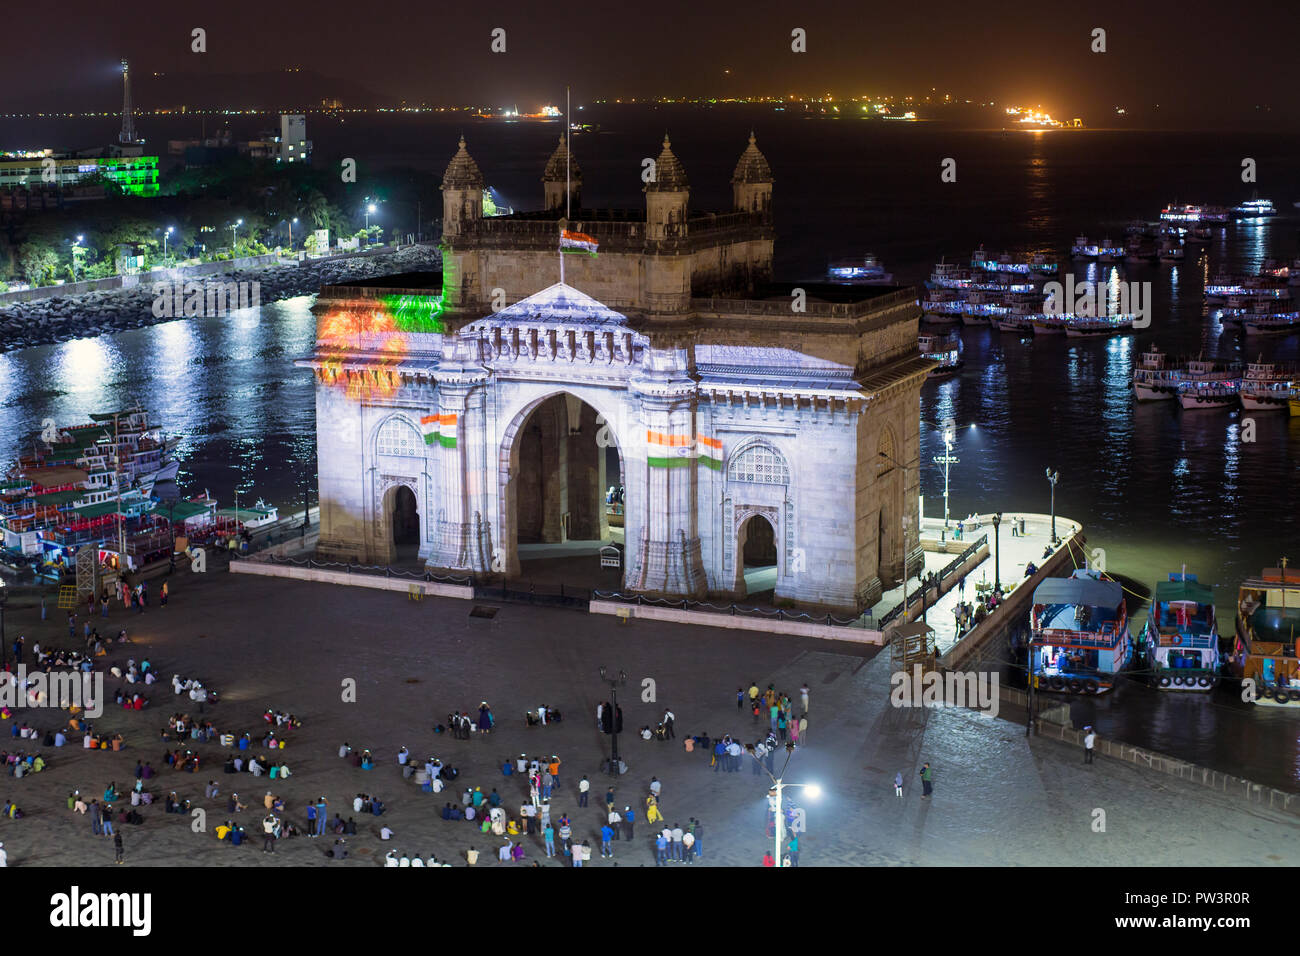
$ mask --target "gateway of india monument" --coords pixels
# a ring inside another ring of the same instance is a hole
[[[370,564],[418,561],[432,572],[499,580],[520,575],[520,546],[588,541],[590,550],[622,541],[618,589],[667,599],[742,598],[761,589],[746,585],[746,568],[765,567],[772,603],[855,616],[922,564],[918,518],[919,392],[931,363],[917,353],[918,304],[913,289],[773,281],[773,176],[752,135],[734,170],[730,212],[692,210],[688,177],[665,136],[640,208],[596,210],[581,205],[581,172],[563,138],[544,168],[542,210],[484,217],[484,178],[462,139],[443,176],[442,272],[399,275],[323,289],[316,304],[317,344],[313,355],[296,363],[315,372],[321,518],[318,556]],[[622,509],[607,507],[607,487],[623,487]]]

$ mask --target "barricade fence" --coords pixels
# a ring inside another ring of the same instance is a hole
[[[592,590],[593,598],[617,601],[631,604],[657,606],[685,610],[700,610],[789,621],[805,621],[809,623],[874,630],[868,613],[852,619],[842,619],[830,614],[814,615],[806,612],[743,606],[733,603],[721,605],[705,601],[695,601],[688,599],[671,600],[638,594],[626,594],[616,591]]]

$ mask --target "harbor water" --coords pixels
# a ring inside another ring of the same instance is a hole
[[[1300,472],[1300,417],[1255,412],[1253,435],[1243,432],[1241,411],[1179,411],[1176,402],[1136,403],[1130,382],[1133,365],[1152,342],[1172,353],[1204,352],[1210,358],[1300,360],[1300,335],[1250,339],[1217,323],[1205,306],[1202,287],[1213,274],[1255,269],[1266,259],[1290,260],[1299,253],[1290,185],[1300,181],[1300,136],[1273,134],[964,131],[933,124],[832,121],[766,110],[593,110],[585,118],[602,126],[573,140],[588,206],[640,205],[640,160],[657,152],[665,127],[691,181],[693,208],[728,208],[729,177],[751,127],[774,171],[778,276],[811,279],[823,274],[829,259],[871,251],[903,282],[920,284],[940,257],[963,263],[980,243],[992,254],[1046,252],[1068,265],[1074,235],[1122,240],[1129,219],[1153,219],[1172,201],[1234,205],[1258,188],[1283,214],[1264,224],[1230,224],[1207,246],[1190,246],[1184,265],[1094,266],[1152,286],[1151,327],[1111,339],[1072,339],[963,328],[965,366],[957,377],[927,384],[922,395],[922,486],[927,516],[943,514],[940,428],[949,420],[957,426],[948,508],[953,516],[994,510],[1048,512],[1047,467],[1058,471],[1056,510],[1082,522],[1090,546],[1109,571],[1148,588],[1184,567],[1215,589],[1221,632],[1231,633],[1238,582],[1287,556],[1300,563],[1295,483]],[[218,319],[184,319],[126,332],[0,354],[0,460],[12,460],[48,417],[63,424],[139,402],[181,439],[179,484],[186,495],[208,490],[228,506],[234,493],[264,497],[286,513],[299,509],[306,487],[315,503],[315,427],[312,377],[291,364],[313,347],[312,297],[299,297]],[[1092,723],[1099,733],[1285,789],[1300,786],[1300,713],[1245,706],[1225,687],[1209,695],[1161,693],[1142,683],[1121,680],[1113,694],[1072,703],[1075,724]],[[381,137],[378,121],[312,128],[318,154],[365,155],[362,141],[384,151],[375,162],[440,173],[461,130],[490,184],[516,209],[540,204],[540,171],[560,129],[556,124],[465,124],[398,117]],[[1258,159],[1260,183],[1240,182],[1241,157]],[[940,182],[940,162],[957,159],[957,183]],[[1129,595],[1133,631],[1141,629],[1143,601]],[[1107,278],[1101,274],[1076,264],[1077,278]]]

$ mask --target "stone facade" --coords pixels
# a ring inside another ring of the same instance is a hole
[[[772,175],[752,136],[732,179],[735,209],[717,214],[691,212],[687,174],[665,138],[643,211],[582,209],[577,187],[556,181],[565,159],[563,142],[546,166],[542,212],[483,218],[483,177],[462,140],[444,178],[443,274],[323,289],[317,303],[318,349],[298,364],[315,370],[323,553],[370,563],[397,559],[398,488],[413,492],[420,521],[418,556],[432,569],[489,577],[518,574],[520,542],[604,539],[608,527],[603,501],[607,446],[616,449],[625,493],[623,589],[667,597],[743,597],[745,548],[776,563],[775,599],[817,609],[856,612],[897,581],[905,561],[914,572],[921,562],[918,527],[919,390],[929,367],[915,349],[919,310],[913,290],[773,283]],[[560,283],[559,230],[582,234],[599,243],[598,255],[565,255]]]

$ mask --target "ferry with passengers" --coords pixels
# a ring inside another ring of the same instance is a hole
[[[1029,667],[1039,690],[1080,694],[1100,694],[1113,689],[1115,676],[1130,663],[1133,653],[1123,589],[1118,582],[1104,579],[1098,570],[1078,568],[1069,578],[1047,578],[1034,590],[1030,615],[1031,641],[1029,648]]]
[[[1197,575],[1184,572],[1170,572],[1167,581],[1157,583],[1139,643],[1145,658],[1150,680],[1159,689],[1173,691],[1210,691],[1216,682],[1220,665],[1219,640],[1212,588],[1198,584]]]
[[[1240,584],[1233,651],[1228,668],[1229,674],[1243,681],[1243,689],[1252,692],[1243,695],[1243,699],[1268,706],[1288,705],[1292,710],[1300,710],[1300,663],[1297,659],[1296,642],[1300,632],[1300,570],[1289,568],[1287,559],[1283,558],[1279,567],[1263,569],[1258,577],[1248,579]]]

